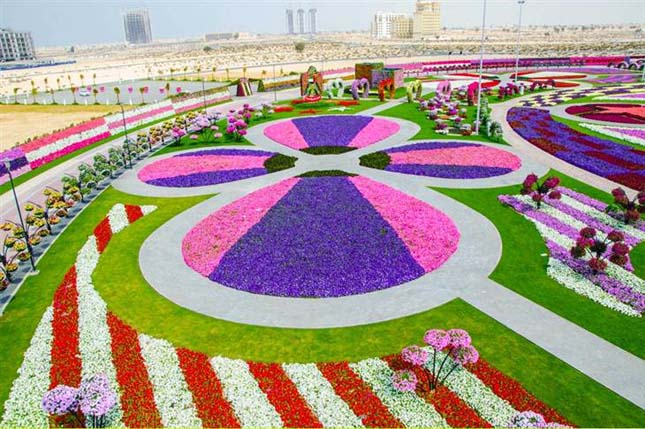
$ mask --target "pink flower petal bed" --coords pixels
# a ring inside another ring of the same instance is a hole
[[[204,186],[235,181],[263,175],[269,172],[263,164],[276,153],[271,152],[241,149],[211,149],[184,153],[151,163],[140,170],[137,175],[138,179],[150,185],[166,187],[191,187]]]
[[[285,146],[298,150],[314,147],[336,147],[341,146],[353,148],[360,148],[368,146],[383,140],[397,133],[400,128],[398,123],[388,120],[369,116],[351,115],[329,115],[292,119],[269,126],[264,129],[264,135],[270,139]]]
[[[457,228],[449,217],[426,203],[385,185],[360,176],[293,177],[252,193],[218,210],[197,224],[183,239],[182,250],[186,264],[201,275],[225,286],[251,293],[278,296],[319,298],[361,294],[396,286],[413,280],[440,267],[456,251],[460,236]]]

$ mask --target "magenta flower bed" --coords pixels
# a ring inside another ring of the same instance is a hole
[[[334,297],[365,293],[406,283],[438,268],[456,251],[460,234],[450,218],[430,205],[384,185],[363,177],[331,177],[292,178],[248,195],[220,209],[197,224],[183,239],[182,248],[185,262],[198,273],[228,287],[257,294],[296,297]]]
[[[239,149],[211,149],[184,153],[154,162],[141,169],[138,173],[139,180],[152,185],[166,187],[193,187],[219,184],[254,177],[269,173],[263,164],[275,154],[271,152]]]
[[[82,132],[91,130],[99,127],[105,125],[105,118],[99,118],[73,126],[61,131],[38,138],[28,143],[20,145],[21,150],[25,153],[31,152],[42,147],[56,142],[62,139],[74,136]]]
[[[74,152],[90,145],[111,136],[111,134],[107,131],[93,137],[80,141],[36,160],[32,161],[30,164],[31,169],[35,169],[52,161],[68,154]]]
[[[587,119],[616,123],[629,124],[645,124],[645,106],[634,104],[588,104],[579,106],[571,106],[564,109],[567,113]]]
[[[367,116],[349,115],[345,116],[321,116],[293,119],[269,126],[264,129],[265,136],[278,143],[294,149],[300,150],[310,147],[317,147],[340,146],[358,148],[365,147],[383,140],[393,135],[399,131],[400,127],[396,122]]]

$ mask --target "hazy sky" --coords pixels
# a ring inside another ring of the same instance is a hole
[[[353,30],[368,30],[373,13],[378,10],[412,12],[415,0],[327,0],[305,1],[250,0],[11,0],[0,0],[0,26],[32,31],[37,46],[50,46],[124,41],[121,13],[129,8],[148,8],[150,15],[154,39],[201,37],[204,33],[240,31],[258,33],[279,33],[285,30],[284,8],[288,7],[318,8],[318,27],[320,31]],[[524,9],[524,24],[540,24],[645,23],[645,0],[527,0]],[[479,26],[483,0],[442,0],[442,25],[448,27]],[[514,24],[517,20],[517,0],[488,0],[488,23],[494,25]]]

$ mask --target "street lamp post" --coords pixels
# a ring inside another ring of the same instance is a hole
[[[128,156],[129,164],[130,169],[132,169],[132,163],[129,144],[129,139],[127,130],[126,117],[125,119],[124,109],[121,103],[120,105],[121,111],[124,130],[125,136],[125,143],[126,151]]]
[[[204,78],[201,79],[202,88],[203,102],[204,108],[205,110],[207,105],[206,100],[205,87]]]
[[[481,111],[481,95],[482,83],[483,65],[484,45],[485,35],[486,13],[486,6],[487,0],[483,0],[483,11],[482,18],[481,39],[480,56],[479,67],[478,87],[477,102],[477,109],[475,127],[475,131],[478,135],[479,132]]]
[[[522,26],[522,7],[526,0],[518,0],[519,9],[518,30],[517,38],[516,53],[515,73],[514,78],[514,82],[516,86],[517,84],[519,68],[520,48],[521,24]]]
[[[19,204],[18,200],[10,167],[11,167],[10,159],[5,159],[4,164],[7,170],[14,199],[20,223],[20,227],[21,226],[24,232],[27,249],[29,253],[31,266],[33,271],[36,271],[35,265],[33,257],[33,250],[31,245],[29,241],[29,236],[27,228],[25,226]]]

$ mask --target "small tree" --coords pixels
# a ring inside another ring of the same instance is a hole
[[[209,46],[205,46],[203,49],[204,52],[206,53],[210,53],[213,49],[213,48]]]
[[[537,208],[540,209],[542,201],[548,196],[548,198],[558,200],[561,198],[561,193],[555,188],[560,184],[560,178],[553,176],[545,179],[541,184],[536,174],[529,174],[525,179],[522,185],[520,192],[523,195],[530,195],[532,199],[536,204]]]
[[[14,104],[18,104],[17,96],[19,91],[19,89],[18,87],[14,87],[13,89],[14,99]]]
[[[94,100],[94,104],[98,104],[97,97],[99,90],[97,88],[93,88],[92,92],[93,94]]]
[[[144,87],[139,87],[139,91],[141,96],[141,104],[144,104],[144,94],[146,90],[146,88]]]
[[[645,190],[641,190],[635,197],[630,200],[623,188],[617,188],[611,191],[614,198],[614,202],[606,207],[606,213],[619,213],[622,217],[625,224],[638,221],[640,218],[642,213],[645,213]]]
[[[116,104],[120,104],[120,93],[121,91],[119,87],[114,87],[113,90],[115,94],[116,98]]]
[[[618,231],[612,231],[603,239],[599,238],[595,229],[591,227],[586,227],[580,230],[579,235],[575,245],[570,250],[571,255],[575,258],[581,258],[588,254],[590,257],[588,264],[594,274],[604,271],[607,267],[607,260],[619,266],[624,266],[629,260],[629,248],[624,242],[624,235]],[[612,242],[611,253],[608,257],[606,252]]]
[[[306,46],[304,42],[297,42],[294,47],[295,47],[296,52],[301,53],[303,53],[305,49]]]
[[[74,85],[70,86],[70,90],[73,96],[73,104],[79,104],[77,103],[76,94],[77,89]]]

